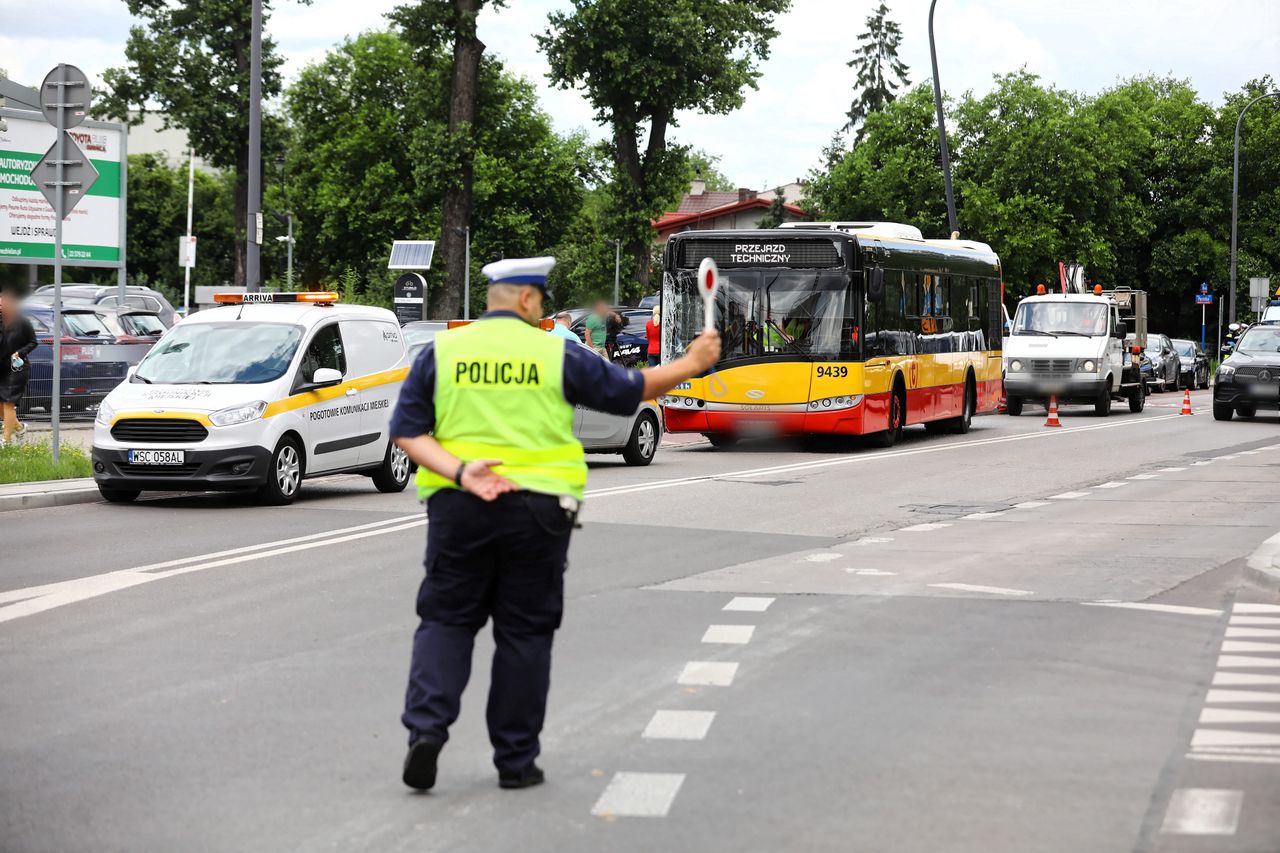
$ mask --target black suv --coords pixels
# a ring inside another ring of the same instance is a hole
[[[1280,325],[1258,325],[1247,330],[1240,338],[1232,355],[1219,366],[1214,383],[1213,413],[1216,420],[1230,420],[1234,413],[1247,418],[1255,416],[1259,408],[1280,409]]]

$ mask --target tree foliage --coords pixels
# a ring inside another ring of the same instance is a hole
[[[237,232],[235,283],[244,284],[244,247],[242,243],[247,216],[249,83],[251,22],[251,4],[237,0],[125,0],[129,13],[143,23],[132,28],[125,49],[126,65],[105,71],[106,96],[99,104],[96,112],[125,121],[132,113],[135,124],[153,105],[165,114],[165,125],[184,128],[197,155],[216,168],[235,170],[235,219]],[[262,41],[262,93],[265,100],[281,93],[280,59],[273,40],[264,34]],[[279,118],[263,112],[264,163],[278,147],[284,128]],[[264,20],[269,10],[270,2],[264,2]]]
[[[895,99],[899,89],[910,85],[906,65],[899,59],[898,52],[902,37],[899,25],[888,17],[889,8],[882,1],[878,8],[867,18],[865,31],[858,37],[859,45],[855,50],[854,58],[846,64],[857,71],[857,85],[860,90],[849,109],[846,130],[858,128],[870,114],[881,110]]]
[[[572,11],[551,13],[547,30],[537,38],[550,64],[549,80],[564,89],[581,88],[596,112],[597,119],[610,127],[611,191],[616,233],[624,239],[637,281],[644,290],[649,287],[651,223],[685,177],[685,150],[669,145],[666,136],[679,110],[723,115],[741,106],[746,88],[755,88],[759,62],[767,57],[777,15],[789,8],[790,0],[573,0]]]
[[[1250,97],[1275,86],[1270,79],[1253,81],[1215,110],[1185,80],[1152,77],[1135,78],[1092,96],[1057,89],[1024,72],[998,77],[992,90],[981,98],[968,93],[952,106],[955,182],[962,235],[990,243],[1000,256],[1010,298],[1025,295],[1039,282],[1056,283],[1058,261],[1083,263],[1093,281],[1148,290],[1152,327],[1190,334],[1201,316],[1190,298],[1203,280],[1219,295],[1227,288],[1232,133],[1239,110]],[[862,140],[852,150],[832,151],[830,165],[811,173],[806,206],[823,218],[900,221],[918,225],[927,237],[946,237],[946,220],[930,89],[920,85],[865,119]],[[1238,304],[1247,305],[1247,276],[1280,273],[1280,110],[1258,104],[1246,117],[1242,131]]]

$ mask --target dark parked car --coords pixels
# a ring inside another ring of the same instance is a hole
[[[161,293],[149,287],[134,285],[127,286],[123,306],[120,305],[119,288],[115,286],[99,285],[68,284],[61,287],[63,306],[117,309],[123,307],[153,312],[159,315],[166,328],[173,326],[179,320],[175,309]],[[29,297],[29,301],[36,303],[53,304],[54,285],[42,285]]]
[[[1185,339],[1174,339],[1172,343],[1181,363],[1181,376],[1180,383],[1183,387],[1193,389],[1207,388],[1209,384],[1209,360],[1199,344],[1193,341]]]
[[[660,303],[660,294],[654,294],[643,297],[636,306],[641,309],[647,309],[651,310]]]
[[[1280,325],[1258,325],[1249,329],[1240,337],[1233,353],[1219,366],[1214,382],[1213,414],[1216,420],[1230,420],[1234,413],[1246,418],[1255,417],[1259,408],[1280,409]]]
[[[168,329],[160,315],[154,312],[128,308],[123,309],[99,308],[95,311],[98,317],[111,333],[119,350],[123,354],[130,365],[137,365],[155,343],[161,338]]]
[[[610,309],[620,315],[624,325],[617,338],[617,347],[612,358],[614,362],[628,366],[645,362],[647,353],[647,337],[645,331],[646,323],[652,318],[652,309],[646,309],[622,307],[614,307]],[[585,335],[585,324],[589,311],[583,311],[580,317],[575,318],[570,328],[582,339]]]
[[[60,403],[65,411],[86,412],[95,408],[108,393],[125,379],[130,365],[127,359],[127,348],[118,345],[107,327],[91,308],[64,307],[61,332],[62,354]],[[36,332],[38,343],[30,358],[30,380],[20,408],[25,413],[37,408],[47,412],[51,409],[53,364],[53,307],[28,301],[24,309]]]

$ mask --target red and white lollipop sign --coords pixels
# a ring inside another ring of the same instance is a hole
[[[713,258],[707,257],[701,261],[698,271],[698,287],[704,302],[704,329],[714,329],[714,312],[715,296],[719,286],[719,277],[718,268]]]

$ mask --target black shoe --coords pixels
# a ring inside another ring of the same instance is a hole
[[[414,742],[411,746],[405,760],[402,779],[407,786],[419,790],[429,790],[435,785],[437,773],[437,758],[443,745],[423,738]]]
[[[504,773],[499,773],[499,786],[503,789],[522,789],[542,784],[545,780],[545,773],[535,764],[531,764],[521,772],[508,774]]]

